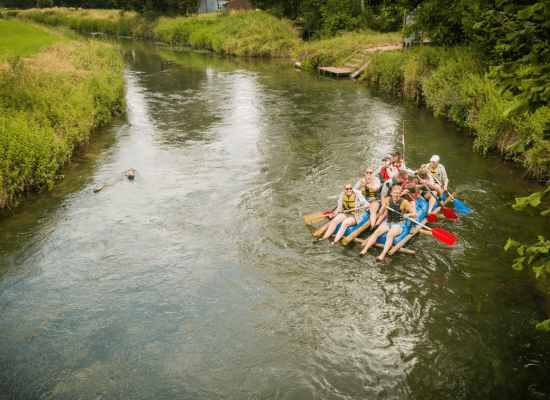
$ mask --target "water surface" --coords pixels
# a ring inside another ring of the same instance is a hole
[[[521,214],[510,209],[514,199],[540,189],[535,182],[522,179],[523,170],[494,156],[485,156],[472,152],[472,137],[426,110],[347,80],[338,81],[294,71],[288,63],[226,58],[130,40],[117,41],[126,60],[127,112],[104,129],[64,172],[55,189],[24,202],[13,217],[5,214],[0,223],[0,383],[2,399],[129,398],[138,399],[211,398],[336,399],[488,399],[548,398],[549,337],[533,328],[536,323],[548,318],[545,294],[537,290],[531,274],[514,272],[511,267],[515,254],[502,251],[508,237],[529,243],[549,230],[533,209]],[[359,179],[367,165],[377,166],[382,157],[400,148],[404,124],[407,162],[416,167],[438,153],[451,179],[450,187],[474,212],[455,221],[443,220],[434,226],[458,236],[453,248],[424,235],[410,243],[417,255],[394,254],[389,264],[377,262],[373,256],[358,257],[359,248],[314,243],[302,216],[332,209],[344,182]],[[122,179],[94,194],[93,189],[123,174],[128,168],[136,168],[135,180]]]

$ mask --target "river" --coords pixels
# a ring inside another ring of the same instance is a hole
[[[472,136],[421,107],[348,80],[337,80],[295,71],[288,62],[231,58],[123,38],[116,41],[126,60],[127,112],[102,129],[85,149],[77,153],[52,191],[23,198],[14,216],[5,211],[0,222],[0,399],[545,399],[550,397],[550,335],[535,330],[535,324],[548,318],[548,304],[529,271],[516,272],[511,266],[516,254],[502,250],[509,237],[531,244],[538,234],[550,235],[546,222],[532,209],[522,213],[510,209],[514,199],[540,189],[537,183],[522,178],[523,170],[497,156],[474,153]],[[448,172],[451,188],[473,213],[432,224],[458,237],[452,248],[429,236],[416,237],[409,245],[417,255],[395,254],[389,263],[378,262],[372,255],[358,256],[359,247],[314,243],[303,215],[332,209],[345,181],[356,182],[368,165],[378,166],[382,157],[400,148],[404,124],[407,164],[418,167],[437,153]],[[93,189],[125,173],[135,167],[135,180],[120,179],[96,194]]]

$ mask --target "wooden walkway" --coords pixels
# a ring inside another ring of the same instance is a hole
[[[331,76],[335,75],[337,79],[338,78],[342,76],[348,77],[353,71],[351,69],[347,68],[324,67],[319,67],[319,73],[323,72],[325,76],[328,72],[330,76]]]

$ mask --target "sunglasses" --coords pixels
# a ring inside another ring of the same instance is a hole
[[[349,188],[345,188],[345,190],[353,190],[353,188],[351,187],[347,187]]]
[[[366,171],[366,174],[371,174],[374,172],[372,171]]]

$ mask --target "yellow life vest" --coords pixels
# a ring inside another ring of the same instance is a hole
[[[345,194],[343,196],[343,202],[342,202],[344,211],[345,210],[350,210],[355,208],[355,200],[356,194],[354,191],[351,196],[349,196]],[[349,214],[354,214],[357,212],[353,211]]]
[[[368,189],[364,183],[361,183],[361,188],[363,196],[368,199],[375,199],[376,197],[376,191],[371,191],[373,190]],[[373,179],[367,184],[370,184],[372,186],[374,182],[374,179]]]
[[[432,175],[438,180],[441,181],[440,175],[437,174],[437,169],[432,167],[431,164],[428,168],[429,172],[433,174]]]

